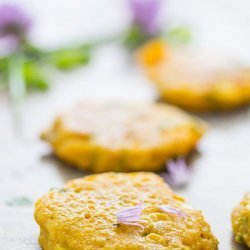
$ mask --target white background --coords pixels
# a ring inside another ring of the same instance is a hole
[[[28,96],[22,110],[22,135],[15,133],[8,96],[4,92],[0,96],[0,250],[24,250],[39,249],[37,242],[38,228],[33,219],[33,207],[15,208],[6,206],[6,202],[14,197],[25,196],[35,200],[50,188],[62,185],[66,180],[82,176],[81,172],[66,167],[49,155],[49,148],[38,139],[41,130],[47,126],[56,113],[80,100],[128,100],[136,102],[154,100],[156,96],[155,90],[136,68],[129,66],[131,64],[127,55],[119,46],[107,46],[98,50],[94,56],[94,60],[89,67],[76,70],[67,74],[57,73],[50,76],[53,84],[50,92],[44,94],[38,93]],[[195,161],[192,181],[187,188],[178,192],[186,198],[195,208],[203,210],[206,218],[220,242],[220,249],[225,250],[242,248],[233,244],[231,232],[230,213],[236,204],[249,189],[250,165],[250,118],[248,108],[240,111],[222,115],[202,115],[210,124],[210,129],[198,147],[202,156]],[[99,36],[119,33],[124,29],[129,21],[129,14],[126,8],[125,1],[111,0],[76,0],[72,1],[52,0],[20,0],[16,3],[25,5],[32,15],[35,21],[32,37],[33,41],[39,45],[48,48],[79,42],[84,39],[88,40]],[[192,0],[164,0],[164,6],[162,10],[164,17],[163,22],[165,26],[177,24],[188,24],[192,29],[195,37],[194,46],[205,48],[220,53],[228,53],[245,61],[250,62],[250,2],[246,0],[208,0],[204,1]]]

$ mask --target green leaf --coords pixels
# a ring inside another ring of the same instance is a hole
[[[176,26],[178,27],[174,27],[168,30],[164,37],[169,43],[176,44],[186,44],[190,42],[192,38],[192,36],[191,32],[189,28],[184,26]]]
[[[8,61],[6,57],[2,58],[0,58],[0,91],[7,88],[7,73]]]
[[[41,66],[38,62],[32,61],[26,61],[23,67],[23,73],[26,85],[28,89],[36,89],[41,91],[45,91],[49,88],[49,84],[43,71]]]
[[[34,45],[27,41],[26,40],[22,47],[22,52],[25,56],[25,57],[30,59],[37,60],[43,59],[46,55],[46,52],[34,46]]]
[[[33,203],[29,198],[25,197],[14,197],[14,198],[6,202],[6,205],[9,206],[15,207],[20,206],[29,206],[33,204]]]
[[[4,57],[0,58],[0,74],[4,71],[6,71],[8,65],[8,61],[7,57]]]
[[[132,25],[127,32],[126,35],[124,43],[126,47],[133,49],[139,46],[152,37],[146,36],[141,30],[138,26],[134,25]]]
[[[73,49],[64,49],[56,52],[52,54],[52,63],[59,69],[64,70],[68,70],[84,65],[88,64],[88,63],[90,59],[90,52],[88,49],[84,48],[75,48]]]

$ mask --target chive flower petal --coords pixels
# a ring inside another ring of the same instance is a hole
[[[27,35],[30,30],[32,23],[31,17],[20,7],[16,5],[12,4],[1,4],[0,7],[0,39],[1,45],[8,44],[8,47],[5,49],[10,51],[10,53],[16,50],[20,46],[22,42],[26,40]]]
[[[159,32],[160,28],[159,18],[160,14],[161,0],[129,0],[129,4],[132,15],[132,20],[133,24],[137,26],[144,33],[151,36],[156,34]]]
[[[143,228],[141,229],[145,228],[140,224],[140,216],[142,212],[143,208],[143,206],[141,205],[136,205],[138,206],[130,207],[129,207],[121,211],[117,212],[116,216],[117,218],[117,224],[120,225],[124,225],[137,226]]]
[[[172,214],[182,217],[184,216],[184,213],[179,210],[179,209],[172,207],[168,205],[163,205],[158,207],[160,211],[161,210],[163,212]]]
[[[171,160],[167,162],[166,167],[167,173],[163,174],[163,178],[164,178],[166,182],[172,186],[177,187],[181,187],[187,184],[190,179],[191,175],[190,169],[188,167],[184,159],[180,158],[175,161]]]

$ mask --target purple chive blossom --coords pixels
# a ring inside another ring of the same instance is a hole
[[[183,217],[184,215],[179,209],[172,207],[168,205],[162,205],[158,207],[159,209],[160,210],[165,213],[170,213],[178,216]]]
[[[13,52],[15,50],[19,47],[21,42],[25,40],[26,36],[29,31],[31,27],[31,18],[26,14],[24,10],[19,7],[15,5],[9,4],[3,4],[1,5],[0,6],[0,46],[4,46],[6,50],[9,50],[9,52]]]
[[[129,0],[130,10],[131,8],[133,24],[140,28],[144,33],[151,36],[157,34],[160,30],[160,12],[161,0]]]
[[[166,167],[167,173],[164,174],[163,177],[168,184],[175,187],[179,187],[183,186],[187,184],[191,176],[191,174],[190,170],[187,165],[184,159],[180,158],[175,161],[171,160],[167,162]]]
[[[141,205],[136,205],[138,206],[129,207],[119,212],[118,211],[116,215],[117,217],[117,224],[120,225],[125,225],[141,227],[143,230],[144,228],[140,223],[140,216],[142,212],[143,208],[143,206]]]

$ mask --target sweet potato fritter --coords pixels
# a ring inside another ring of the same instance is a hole
[[[215,57],[207,53],[194,51],[186,48],[174,48],[159,40],[155,40],[150,42],[142,47],[138,52],[138,56],[139,62],[147,75],[152,79],[152,81],[158,90],[162,100],[181,107],[188,110],[201,112],[216,111],[224,111],[234,109],[250,103],[250,68],[242,66],[241,64],[227,58]]]
[[[166,161],[173,157],[184,156],[194,149],[199,139],[204,132],[205,128],[204,123],[199,120],[188,115],[177,108],[163,104],[112,104],[82,104],[59,116],[55,121],[51,128],[46,131],[42,134],[42,138],[48,141],[54,149],[56,155],[63,160],[81,169],[96,172],[114,171],[119,172],[142,171],[157,171],[163,169]]]
[[[40,233],[39,242],[44,250],[96,250],[100,249],[107,250],[217,250],[218,242],[211,232],[210,227],[204,218],[201,212],[193,209],[185,203],[184,199],[174,194],[163,180],[158,176],[153,173],[110,173],[91,175],[83,178],[70,181],[63,189],[53,190],[44,196],[36,202],[35,211],[35,218],[41,229]],[[141,227],[132,225],[117,224],[117,212],[139,204],[143,207],[139,220]],[[166,205],[179,213],[165,212],[158,208]]]
[[[232,224],[234,235],[235,233],[235,238],[236,242],[246,244],[250,249],[250,193],[247,193],[244,197],[242,201],[240,203],[234,210],[232,214]]]

